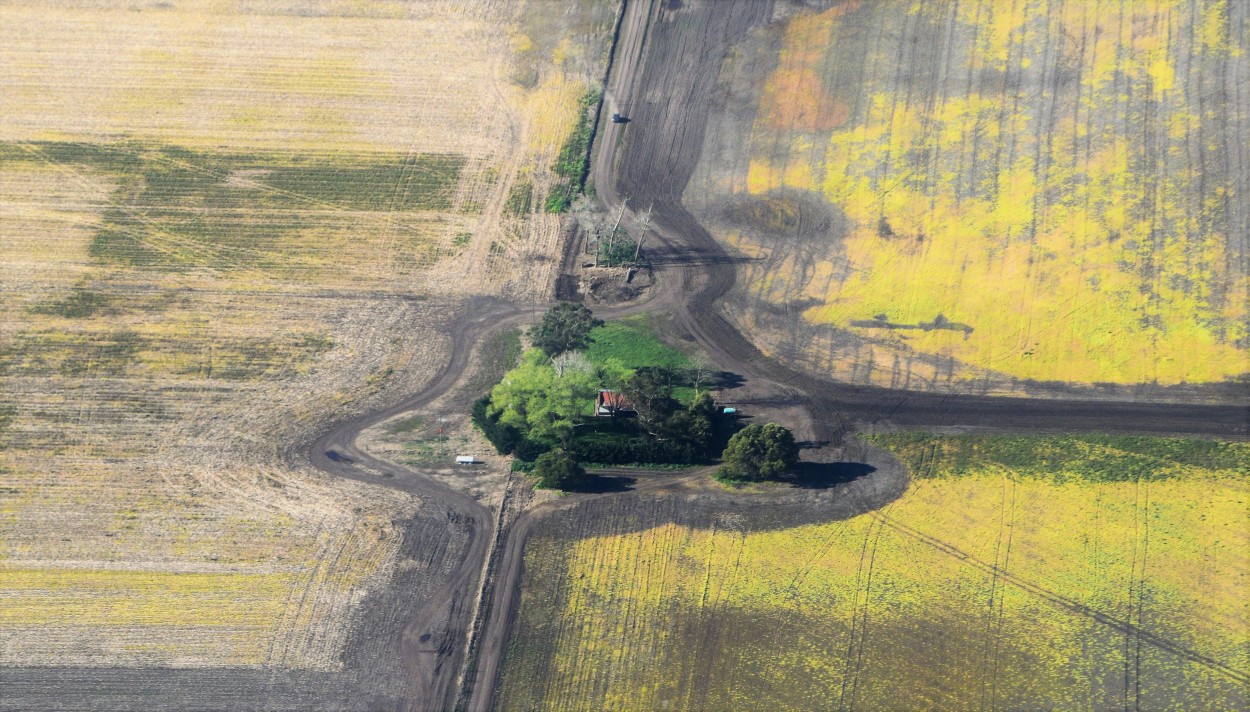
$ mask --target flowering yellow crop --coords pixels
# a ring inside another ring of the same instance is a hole
[[[1245,47],[1231,40],[1225,1],[1148,0],[1120,3],[1068,2],[1057,6],[976,0],[961,3],[847,4],[789,21],[777,67],[761,87],[744,193],[762,197],[797,190],[819,193],[847,218],[846,232],[788,258],[746,267],[752,290],[767,302],[803,301],[807,321],[849,330],[868,341],[862,353],[840,353],[821,365],[844,377],[838,362],[856,359],[884,386],[907,353],[959,365],[959,378],[991,373],[1036,380],[1169,384],[1219,381],[1250,372],[1250,279],[1244,269],[1237,170],[1220,158],[1239,140],[1225,133],[1231,109],[1218,99],[1217,80],[1231,66],[1246,68]],[[870,30],[882,32],[860,75],[851,46]],[[770,239],[745,233],[727,237],[752,254],[780,249]],[[893,38],[947,42],[937,60]],[[922,328],[939,318],[972,328]],[[897,330],[854,325],[879,317]],[[815,353],[838,347],[836,342],[810,346]]]
[[[880,510],[851,520],[772,531],[741,532],[728,514],[707,528],[671,524],[610,536],[591,536],[571,544],[539,537],[528,545],[519,620],[502,687],[505,706],[581,709],[806,709],[856,706],[863,709],[1101,708],[1131,705],[1223,709],[1241,697],[1250,663],[1244,644],[1250,629],[1250,527],[1245,469],[1250,463],[1250,446],[1232,446],[1211,467],[1191,463],[1189,456],[1123,448],[1117,442],[1033,441],[1034,463],[1007,468],[985,453],[961,459],[943,455],[944,439],[896,445],[905,454],[925,451],[932,467],[900,499]],[[1084,457],[1046,476],[1043,466],[1058,448],[1083,448]],[[582,520],[611,527],[628,518],[616,510]],[[1104,482],[1086,471],[1096,462]]]

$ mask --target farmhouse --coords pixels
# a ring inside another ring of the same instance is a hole
[[[596,400],[595,414],[598,416],[612,416],[634,412],[622,394],[609,390],[599,390]]]

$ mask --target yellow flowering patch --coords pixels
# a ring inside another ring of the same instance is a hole
[[[865,709],[1100,708],[1128,705],[1224,708],[1240,698],[1250,666],[1244,642],[1250,631],[1250,491],[1244,479],[1250,447],[1231,444],[1204,466],[1173,441],[1135,442],[1035,438],[1007,444],[997,443],[950,451],[946,438],[885,441],[906,459],[927,463],[902,498],[880,510],[854,519],[773,531],[741,531],[728,514],[710,528],[670,524],[565,544],[554,538],[535,538],[528,546],[518,625],[502,685],[504,705],[556,709],[728,709],[747,705],[781,709],[856,707]],[[1060,453],[1079,453],[1047,475]],[[616,512],[604,512],[594,527],[618,520]]]
[[[800,16],[787,25],[777,67],[763,84],[752,134],[746,192],[759,196],[795,190],[818,192],[848,219],[848,228],[823,258],[840,267],[834,278],[811,278],[805,265],[776,260],[767,268],[744,268],[764,299],[782,299],[760,270],[771,269],[802,280],[786,284],[785,297],[804,301],[806,320],[849,330],[873,344],[957,363],[963,379],[987,372],[1018,378],[1086,383],[1213,383],[1250,373],[1250,281],[1240,256],[1236,212],[1238,178],[1221,158],[1237,140],[1224,134],[1230,108],[1215,98],[1212,81],[1231,63],[1245,67],[1244,49],[1230,39],[1226,3],[1159,0],[1125,3],[1068,2],[1050,10],[1036,3],[978,0],[956,4],[920,3],[907,7],[840,4],[823,14]],[[942,66],[924,75],[928,55],[915,57],[885,40],[869,47],[862,81],[848,89],[853,37],[868,30],[948,43]],[[926,328],[939,318],[968,328]],[[726,236],[772,248],[766,238]],[[877,370],[891,359],[874,357]]]

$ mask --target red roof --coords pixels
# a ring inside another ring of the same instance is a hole
[[[629,410],[628,403],[622,394],[608,390],[601,390],[598,395],[598,399],[597,403],[599,407],[604,407],[619,411]]]

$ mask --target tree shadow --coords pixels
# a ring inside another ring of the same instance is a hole
[[[828,463],[800,462],[788,479],[792,486],[799,489],[826,489],[861,478],[875,471],[876,467],[860,462],[840,462]]]
[[[824,440],[814,441],[808,440],[810,441],[798,441],[796,444],[799,449],[821,449],[831,444],[831,440]]]
[[[636,478],[626,476],[608,475],[593,475],[586,478],[586,482],[576,488],[567,490],[568,492],[590,494],[601,494],[627,492],[633,490],[636,482]]]
[[[718,389],[723,390],[728,390],[738,388],[745,384],[746,380],[742,375],[727,371],[718,371],[713,376],[713,386]]]

